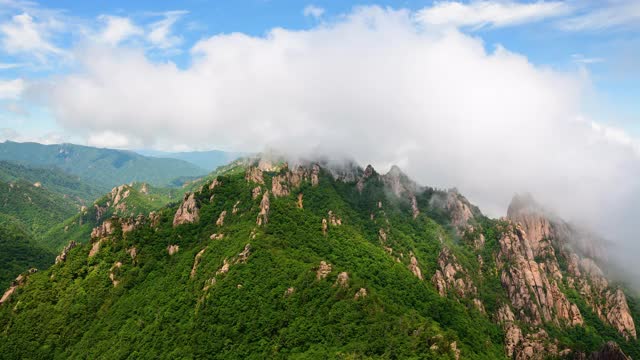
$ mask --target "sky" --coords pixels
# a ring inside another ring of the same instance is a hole
[[[196,60],[194,48],[206,39],[219,35],[236,33],[264,39],[275,29],[294,31],[309,31],[341,22],[360,8],[375,7],[396,11],[407,10],[417,30],[431,32],[453,28],[480,41],[488,53],[500,47],[523,56],[532,64],[562,72],[579,73],[590,81],[588,94],[583,95],[582,111],[592,120],[621,130],[634,139],[640,136],[640,85],[640,2],[636,0],[479,1],[383,1],[368,3],[348,1],[320,1],[312,2],[264,0],[242,1],[212,1],[195,0],[178,2],[160,1],[72,1],[50,0],[45,2],[12,0],[0,0],[0,139],[58,142],[65,141],[120,148],[145,147],[165,150],[227,148],[233,144],[215,142],[194,144],[156,139],[127,139],[114,135],[115,129],[87,129],[69,125],[41,89],[44,83],[55,83],[65,77],[85,70],[83,59],[89,51],[108,48],[111,52],[137,50],[153,64],[171,64],[180,69],[188,70]]]
[[[612,251],[620,260],[636,262],[640,247],[635,228],[640,209],[640,63],[640,0],[527,1],[505,0],[374,2],[326,1],[304,2],[282,1],[59,1],[35,2],[0,0],[0,140],[77,143],[101,147],[178,151],[216,149],[247,152],[275,149],[292,157],[326,156],[351,158],[364,165],[370,163],[383,172],[395,163],[420,183],[441,188],[456,187],[490,216],[503,216],[514,192],[529,192],[545,206],[570,221],[586,224],[617,244]],[[640,279],[640,264],[630,271]]]

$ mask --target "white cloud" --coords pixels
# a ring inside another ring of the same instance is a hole
[[[27,13],[23,13],[18,15],[14,15],[9,22],[4,23],[0,25],[0,33],[1,37],[0,44],[4,51],[10,54],[25,54],[33,56],[40,60],[41,62],[45,62],[47,57],[54,55],[60,56],[64,55],[64,51],[51,43],[48,39],[49,33],[49,26],[59,26],[56,24],[45,24],[37,22]]]
[[[103,148],[139,148],[141,143],[132,141],[130,136],[114,131],[108,130],[90,134],[87,140],[87,145],[92,146]]]
[[[600,2],[600,7],[594,9],[590,9],[582,14],[563,20],[558,24],[560,28],[570,31],[599,30],[620,27],[640,27],[640,2],[636,0],[619,0],[613,1],[609,0]]]
[[[155,22],[150,25],[150,30],[147,36],[149,42],[150,42],[155,46],[161,49],[167,49],[178,45],[182,42],[182,38],[172,34],[172,27],[181,17],[187,13],[186,11],[170,11],[163,14],[164,19]]]
[[[17,68],[23,66],[24,66],[24,64],[18,63],[0,63],[0,70],[5,70]]]
[[[129,18],[117,16],[103,15],[98,18],[105,23],[105,25],[99,37],[101,41],[114,46],[131,37],[136,36],[140,36],[144,34],[144,31],[133,23]]]
[[[580,54],[572,54],[571,57],[573,61],[574,62],[580,64],[594,64],[604,62],[604,59],[595,57],[585,57],[584,55]]]
[[[480,28],[485,26],[498,27],[503,27],[538,21],[567,14],[571,9],[562,1],[539,1],[531,3],[522,3],[511,1],[501,1],[493,0],[487,1],[481,0],[468,3],[453,1],[447,1],[435,2],[433,6],[425,8],[418,12],[416,19],[426,25],[441,26],[468,27]]]
[[[481,40],[453,29],[432,31],[415,23],[415,13],[370,7],[339,17],[339,21],[303,31],[275,29],[262,38],[238,33],[214,36],[199,42],[192,48],[190,65],[182,69],[171,63],[156,63],[146,57],[143,49],[89,48],[78,56],[84,68],[59,79],[48,91],[51,108],[62,127],[91,135],[89,143],[123,147],[148,147],[157,144],[186,144],[194,148],[212,146],[243,151],[258,151],[271,146],[293,154],[325,153],[350,155],[363,164],[372,163],[382,169],[396,162],[421,183],[441,187],[456,186],[490,215],[502,215],[513,192],[528,191],[568,219],[582,219],[623,247],[639,246],[633,242],[640,200],[640,164],[634,140],[581,119],[583,94],[591,89],[582,71],[564,73],[530,63],[527,58],[501,47],[487,53]]]
[[[309,17],[319,18],[325,13],[325,9],[314,5],[309,5],[305,7],[303,11],[303,15]]]
[[[22,79],[14,79],[12,80],[0,80],[0,100],[5,100],[9,99],[14,100],[19,99],[26,87],[26,82]]]

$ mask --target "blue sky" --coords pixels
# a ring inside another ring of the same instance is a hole
[[[408,10],[415,19],[425,14],[422,25],[429,28],[452,27],[482,42],[489,53],[499,46],[523,56],[535,66],[586,76],[591,84],[583,100],[582,111],[594,121],[622,129],[632,137],[640,136],[640,6],[637,0],[581,1],[439,1],[380,1],[376,2],[324,1],[311,2],[264,0],[240,1],[57,1],[35,2],[15,0],[0,0],[0,97],[3,137],[10,139],[39,139],[43,141],[66,141],[87,142],[87,131],[76,131],[60,118],[60,111],[53,111],[42,84],[59,81],[61,77],[82,71],[77,59],[78,49],[97,42],[118,19],[128,26],[110,40],[110,46],[140,49],[151,63],[172,62],[180,69],[189,69],[194,59],[190,49],[201,40],[217,35],[237,32],[264,38],[273,27],[291,30],[309,30],[339,21],[359,7],[376,6]],[[157,146],[146,142],[144,146]],[[159,30],[153,38],[154,29]]]

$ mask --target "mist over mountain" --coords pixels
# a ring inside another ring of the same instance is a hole
[[[218,167],[226,164],[242,156],[245,156],[249,154],[234,152],[227,152],[218,150],[202,151],[170,152],[166,152],[155,150],[136,150],[136,152],[142,155],[161,158],[167,158],[183,160],[208,171],[213,171]]]

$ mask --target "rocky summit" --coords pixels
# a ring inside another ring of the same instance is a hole
[[[244,158],[192,183],[178,200],[150,210],[151,202],[137,209],[130,201],[135,198],[145,199],[153,189],[125,185],[116,187],[99,202],[69,223],[81,223],[84,215],[96,226],[91,232],[76,232],[49,269],[25,270],[6,291],[0,301],[0,353],[3,358],[167,358],[252,358],[367,359],[640,359],[636,325],[640,319],[640,303],[635,292],[611,276],[604,248],[597,238],[548,212],[529,195],[515,195],[503,219],[490,219],[455,189],[445,190],[419,185],[396,167],[381,175],[374,168],[309,161],[288,163],[282,159]]]

